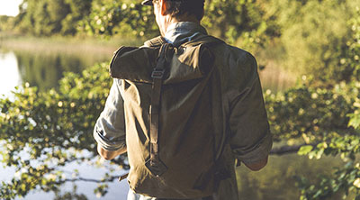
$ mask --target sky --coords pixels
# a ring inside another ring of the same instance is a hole
[[[15,16],[17,15],[19,11],[18,10],[18,6],[21,4],[22,0],[0,0],[0,15],[4,15]]]

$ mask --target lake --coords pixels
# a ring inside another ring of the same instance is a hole
[[[63,72],[69,71],[78,73],[97,62],[108,62],[116,48],[108,48],[108,50],[99,52],[95,50],[78,52],[58,51],[31,50],[31,48],[0,48],[0,95],[11,96],[11,92],[17,86],[23,83],[27,82],[32,86],[37,86],[40,90],[44,91],[51,88],[56,88],[59,79],[63,76]],[[329,173],[333,167],[340,166],[341,162],[339,158],[328,157],[318,160],[312,160],[293,154],[278,156],[270,156],[268,166],[259,172],[252,172],[243,166],[237,168],[237,175],[241,197],[245,200],[280,200],[299,199],[299,192],[296,186],[295,176],[304,176],[310,178],[316,177],[320,173]],[[25,199],[33,200],[44,199],[54,199],[67,193],[76,194],[83,194],[89,199],[98,199],[93,191],[98,184],[81,181],[77,182],[64,184],[59,195],[52,192],[48,193],[40,191],[32,191]],[[289,86],[294,81],[288,73],[276,68],[275,66],[271,66],[260,73],[264,89],[271,89],[275,91],[283,90]],[[115,168],[116,174],[121,174],[125,172],[116,166],[112,166],[108,161],[102,161],[103,165],[99,168],[85,163],[66,165],[65,167],[69,177],[73,171],[78,170],[82,177],[87,178],[101,178],[111,168]],[[126,181],[121,182],[115,181],[109,185],[109,192],[100,199],[115,200],[121,200],[126,199],[128,188]],[[0,162],[0,182],[9,180],[16,174],[12,168],[3,168]],[[89,137],[92,137],[92,133],[89,133]],[[83,153],[88,154],[85,150]]]

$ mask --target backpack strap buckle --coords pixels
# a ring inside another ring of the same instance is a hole
[[[145,165],[147,168],[154,176],[159,177],[164,174],[167,170],[168,169],[166,165],[157,157],[152,159],[151,156],[147,161],[146,159]]]
[[[164,76],[165,69],[159,69],[155,68],[152,73],[151,76],[153,79],[162,79]]]

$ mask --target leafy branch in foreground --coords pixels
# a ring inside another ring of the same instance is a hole
[[[81,74],[67,73],[60,83],[59,91],[51,90],[47,92],[38,92],[36,87],[30,87],[26,84],[15,92],[13,99],[0,99],[0,141],[4,143],[0,159],[3,165],[14,168],[16,176],[9,182],[1,182],[0,196],[5,199],[11,199],[17,196],[25,196],[30,190],[39,189],[46,191],[56,191],[61,184],[71,181],[86,180],[77,173],[73,173],[71,178],[67,177],[63,169],[67,164],[76,162],[78,163],[86,161],[96,166],[95,142],[92,137],[93,124],[102,110],[112,81],[107,72],[107,64],[99,64],[87,70]],[[116,177],[108,176],[101,180],[92,180],[103,183],[113,181]],[[117,163],[125,167],[124,156]]]
[[[360,176],[359,163],[356,158],[360,151],[359,107],[357,107],[360,97],[360,82],[347,83],[343,82],[331,89],[321,88],[313,88],[305,85],[294,88],[282,94],[274,95],[269,92],[265,94],[272,131],[276,140],[285,140],[294,145],[289,147],[295,147],[299,149],[298,155],[306,155],[311,159],[315,158],[319,159],[324,156],[340,156],[345,163],[343,168],[334,169],[332,176],[319,176],[318,182],[310,181],[303,177],[298,178],[298,184],[301,191],[301,199],[305,200],[316,199],[324,199],[342,193],[345,199],[350,195],[356,195],[358,199],[360,196]],[[299,143],[300,145],[293,144]]]

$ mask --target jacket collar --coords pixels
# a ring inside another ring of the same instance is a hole
[[[185,42],[191,41],[193,38],[199,35],[207,35],[207,33],[206,29],[199,24],[192,22],[177,22],[179,23],[174,23],[170,25],[169,26],[166,33],[164,37],[167,42],[171,43],[175,46],[178,46]]]

